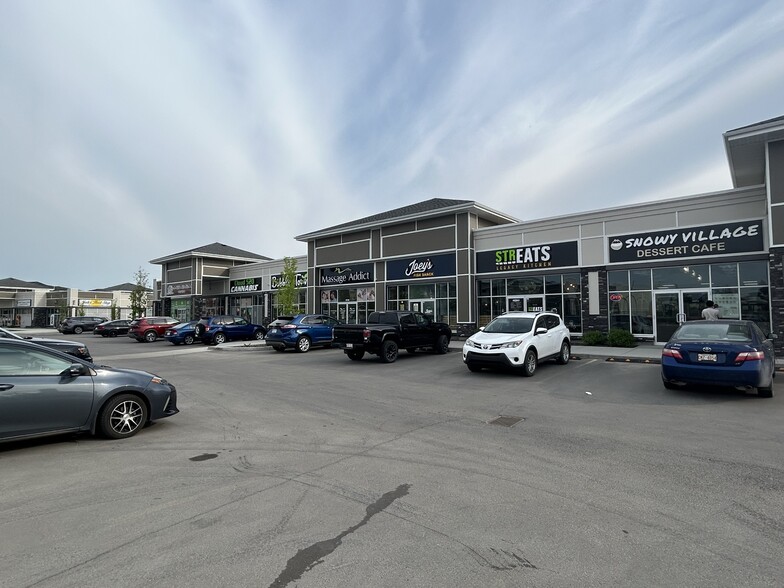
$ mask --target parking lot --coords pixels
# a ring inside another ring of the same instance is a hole
[[[784,571],[784,459],[782,455],[784,400],[779,396],[769,400],[734,391],[664,390],[657,365],[612,363],[586,358],[561,366],[547,362],[529,379],[506,373],[470,373],[462,364],[460,352],[403,354],[388,366],[371,357],[355,363],[335,349],[279,353],[253,345],[175,347],[166,342],[138,343],[127,338],[105,339],[86,334],[61,337],[86,341],[97,363],[147,370],[171,380],[178,388],[180,414],[153,424],[131,439],[114,442],[82,435],[0,445],[0,586],[422,586],[779,585]]]

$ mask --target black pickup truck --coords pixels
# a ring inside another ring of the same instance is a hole
[[[361,360],[365,353],[378,355],[382,362],[391,363],[396,361],[400,347],[411,353],[419,349],[431,349],[437,353],[444,354],[448,352],[452,333],[449,325],[434,321],[426,315],[418,312],[404,311],[381,311],[370,313],[367,324],[352,324],[336,325],[333,330],[333,342],[343,349],[345,354],[352,360]]]

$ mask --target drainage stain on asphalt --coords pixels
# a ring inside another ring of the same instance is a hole
[[[375,502],[367,507],[365,517],[358,523],[331,539],[324,540],[298,551],[293,557],[288,560],[286,567],[270,586],[270,588],[278,588],[286,586],[291,582],[301,579],[302,575],[323,561],[323,558],[335,551],[338,546],[342,544],[342,539],[366,524],[373,516],[385,510],[397,499],[407,495],[410,488],[410,484],[402,484],[392,491],[385,493]]]
[[[218,457],[218,454],[206,453],[199,455],[189,458],[190,461],[197,461],[195,462],[210,460],[208,459],[213,459]]]

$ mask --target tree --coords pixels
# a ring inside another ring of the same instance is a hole
[[[289,257],[284,257],[284,266],[282,276],[283,285],[277,290],[277,297],[278,309],[281,314],[295,314],[298,309],[299,294],[300,290],[297,283],[297,263],[296,259]]]
[[[134,319],[145,315],[148,301],[148,280],[149,274],[140,267],[134,274],[134,280],[135,286],[131,292],[130,296],[131,318]]]

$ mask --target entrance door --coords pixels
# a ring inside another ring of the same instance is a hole
[[[435,317],[435,300],[430,299],[428,300],[410,300],[408,310],[415,312],[420,312],[431,317]]]
[[[340,302],[338,305],[338,320],[346,324],[357,324],[357,302]]]
[[[654,310],[655,338],[656,343],[666,343],[670,338],[681,322],[692,320],[698,320],[702,318],[701,313],[709,297],[709,292],[705,290],[681,290],[679,291],[660,291],[654,292],[655,300]]]
[[[537,295],[532,296],[516,296],[507,298],[507,307],[508,311],[542,312],[544,309],[544,300],[543,296]]]

